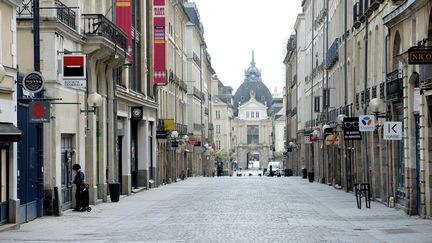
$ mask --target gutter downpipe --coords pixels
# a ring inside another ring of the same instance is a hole
[[[363,109],[364,111],[364,115],[368,114],[367,113],[367,110],[368,104],[366,104],[367,81],[368,75],[368,42],[369,22],[368,17],[366,17],[365,28],[365,57],[364,78],[364,101],[363,99],[364,105]],[[366,133],[363,140],[364,140],[365,152],[364,158],[365,160],[365,176],[364,174],[365,183],[369,183],[369,168],[368,147],[368,134]]]
[[[385,25],[384,24],[385,31],[384,44],[385,42],[384,55],[385,66],[384,83],[384,92],[385,114],[386,118],[388,114],[388,109],[387,88],[387,76],[386,76],[388,72],[388,53],[389,43],[390,33],[389,28]],[[386,173],[386,199],[387,207],[391,206],[390,205],[389,203],[390,191],[390,173],[389,160],[388,162],[389,156],[389,142],[387,139],[385,142],[385,151]]]
[[[313,123],[312,125],[314,110],[314,94],[313,90],[314,86],[314,79],[313,75],[314,63],[314,17],[315,19],[314,12],[314,7],[315,1],[313,0],[311,1],[312,5],[312,18],[311,25],[312,23],[311,29],[312,33],[311,40],[311,60],[312,64],[311,66],[312,70],[311,75],[311,110],[310,127],[311,133],[313,130]],[[310,144],[311,148],[311,160],[309,164],[311,165],[309,176],[310,175],[312,175],[310,173],[314,173],[314,144],[312,143]]]
[[[347,39],[348,37],[346,33],[347,33],[347,4],[348,4],[347,0],[344,0],[344,52],[344,106],[346,109],[348,101],[348,90],[347,83],[348,85],[347,62],[347,44],[348,40]],[[348,192],[349,190],[349,184],[348,169],[349,162],[348,155],[348,150],[349,144],[346,143],[349,142],[344,140],[343,146],[345,147],[343,151],[344,151],[345,159],[345,183],[346,183],[345,187],[345,191]],[[347,116],[350,114],[346,114]]]

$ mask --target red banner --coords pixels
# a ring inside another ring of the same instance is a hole
[[[154,33],[154,85],[166,85],[167,81],[166,68],[166,36],[165,27],[166,23],[165,22],[165,0],[153,0],[154,5],[153,6],[153,11]]]
[[[128,38],[128,48],[127,52],[129,53],[129,62],[132,62],[132,4],[131,0],[117,0],[116,3],[116,25],[124,32],[125,32]]]

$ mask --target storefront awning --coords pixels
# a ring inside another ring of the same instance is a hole
[[[0,122],[0,142],[16,142],[21,141],[22,137],[22,133],[14,124],[10,123],[6,123]]]

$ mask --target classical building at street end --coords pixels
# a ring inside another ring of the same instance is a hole
[[[272,157],[272,122],[269,111],[273,103],[271,94],[266,86],[262,81],[261,72],[255,65],[254,53],[252,53],[252,57],[251,66],[245,72],[245,80],[235,93],[234,98],[234,111],[235,117],[233,123],[233,135],[232,137],[235,148],[236,159],[239,168],[245,169],[250,167],[249,161],[260,161],[259,167],[266,168],[269,161]]]

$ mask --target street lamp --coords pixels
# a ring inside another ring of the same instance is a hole
[[[385,104],[383,100],[379,98],[374,98],[369,102],[369,106],[371,110],[374,114],[384,113],[385,111]]]
[[[87,101],[88,106],[94,108],[91,110],[87,109],[85,110],[81,110],[81,113],[86,112],[86,113],[91,112],[96,113],[96,108],[101,106],[103,101],[103,99],[101,95],[96,92],[95,92],[93,93],[92,93],[88,96]]]

